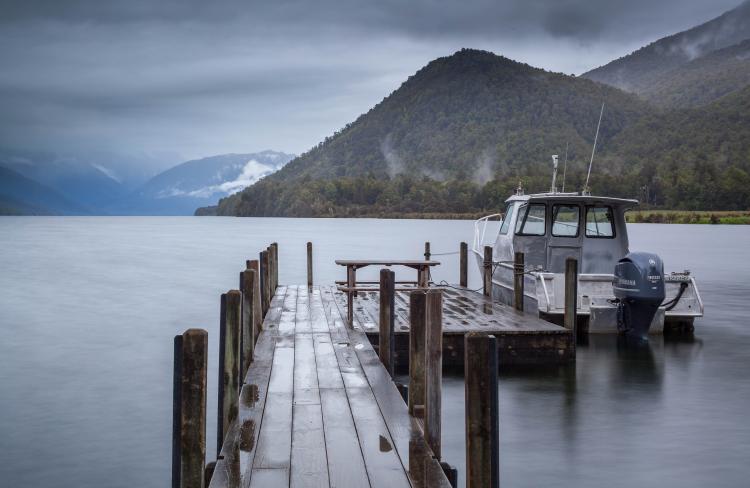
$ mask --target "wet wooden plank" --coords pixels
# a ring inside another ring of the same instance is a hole
[[[281,342],[277,338],[268,390],[253,467],[253,478],[256,470],[267,468],[285,468],[288,475],[290,465],[292,430],[293,377],[294,359],[294,347],[280,346]]]
[[[289,473],[287,468],[273,468],[271,469],[258,469],[253,471],[253,477],[250,481],[249,488],[288,488],[289,484]]]
[[[290,484],[291,488],[300,487],[329,487],[328,464],[326,449],[321,406],[319,402],[314,404],[302,404],[296,403],[293,407],[293,430],[291,460],[291,475]]]
[[[370,484],[357,433],[349,406],[346,391],[342,388],[324,388],[320,391],[328,466],[331,488],[368,487]]]

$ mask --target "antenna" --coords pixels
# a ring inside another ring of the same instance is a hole
[[[566,149],[565,154],[564,167],[562,185],[562,190],[561,190],[564,194],[565,190],[565,187],[566,171],[568,155],[568,150],[569,142],[566,142]]]
[[[550,193],[557,193],[556,184],[556,180],[558,168],[558,155],[554,154],[556,155],[552,155],[553,165],[553,173],[552,182],[551,186]]]
[[[604,109],[604,102],[602,105],[596,133],[590,162],[589,166],[586,180],[583,191],[585,193],[590,193],[589,187],[588,187],[590,175],[596,148],[597,141]]]

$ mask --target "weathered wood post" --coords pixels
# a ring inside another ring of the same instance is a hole
[[[274,242],[270,246],[272,265],[270,268],[271,272],[271,292],[270,297],[273,297],[278,286],[278,274],[279,266],[278,247],[278,243]]]
[[[566,259],[565,278],[565,297],[564,320],[564,327],[572,331],[572,344],[575,349],[577,333],[577,317],[578,263],[577,259],[570,257]]]
[[[239,348],[242,335],[241,324],[241,316],[242,296],[239,290],[232,290],[227,293],[221,295],[218,386],[217,431],[217,457],[220,453],[225,436],[231,422],[237,417],[239,392],[241,381],[241,364],[249,364],[247,354]]]
[[[425,393],[424,434],[427,442],[437,459],[441,460],[441,395],[442,373],[442,291],[438,289],[431,289],[426,292],[425,321]]]
[[[410,322],[409,335],[409,384],[408,407],[410,415],[421,418],[424,416],[425,390],[425,319],[426,293],[422,291],[414,291],[410,293],[409,318]]]
[[[269,250],[265,250],[260,252],[259,260],[260,274],[261,302],[261,317],[264,318],[269,307],[270,299],[269,266]]]
[[[307,242],[307,284],[309,288],[313,286],[313,249],[312,242]]]
[[[354,266],[347,266],[347,323],[350,328],[353,327],[353,319],[354,315],[353,311],[354,307],[354,297],[356,296],[356,292],[352,290],[356,287],[356,272]]]
[[[254,358],[255,330],[255,312],[254,308],[256,271],[252,269],[248,269],[240,273],[241,311],[240,338],[240,386],[242,383],[246,372]]]
[[[524,311],[524,285],[525,275],[524,252],[515,252],[514,259],[514,308],[519,311]]]
[[[459,262],[460,260],[459,281],[459,285],[462,287],[468,287],[468,246],[466,242],[460,242],[460,255]]]
[[[247,260],[247,266],[248,270],[253,270],[255,278],[253,284],[253,302],[252,310],[254,341],[255,342],[262,328],[262,320],[263,322],[261,299],[260,269],[258,260]]]
[[[429,261],[431,259],[430,242],[425,242],[424,245],[424,255],[425,261]]]
[[[466,442],[466,488],[499,488],[499,442],[497,345],[495,337],[485,333],[471,332],[465,335],[465,398],[466,426],[465,430]]]
[[[174,337],[173,360],[173,413],[172,436],[172,488],[181,488],[180,478],[181,470],[181,426],[182,420],[181,407],[182,403],[181,399],[182,383],[182,361],[183,339],[183,335],[177,335]]]
[[[395,308],[395,274],[392,270],[386,269],[381,269],[380,274],[379,297],[380,302],[379,311],[379,357],[388,372],[392,376],[394,372],[394,359],[395,349],[394,330]]]
[[[493,251],[491,246],[484,246],[483,273],[483,292],[484,296],[491,297],[492,295],[492,280],[493,258]]]
[[[180,356],[175,358],[175,375],[180,377],[173,382],[178,391],[173,396],[180,404],[174,406],[173,413],[179,414],[173,423],[173,429],[179,424],[178,432],[173,432],[173,448],[178,446],[178,454],[173,453],[173,467],[173,486],[184,488],[204,488],[204,471],[206,448],[206,410],[207,332],[201,329],[188,329],[184,334],[175,338],[175,354]],[[174,479],[178,473],[178,480]]]

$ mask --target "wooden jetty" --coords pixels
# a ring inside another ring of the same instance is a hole
[[[471,332],[483,332],[496,336],[500,365],[523,365],[556,364],[571,361],[575,356],[574,337],[570,330],[543,320],[531,314],[524,313],[493,301],[489,298],[465,288],[438,286],[443,294],[443,364],[451,366],[462,366],[464,362],[464,336]],[[361,291],[354,301],[354,328],[366,334],[374,345],[378,344],[379,330],[379,300],[377,292]],[[408,365],[408,351],[410,324],[409,317],[409,291],[396,291],[395,296],[395,365],[404,367]],[[346,302],[346,295],[338,292],[335,297],[342,307]]]
[[[278,285],[278,246],[274,242],[240,273],[239,288],[221,295],[220,318],[216,462],[206,463],[206,404],[208,333],[195,328],[175,337],[172,488],[329,487],[456,487],[457,471],[441,459],[441,386],[443,365],[463,364],[466,383],[466,487],[499,487],[498,397],[497,388],[498,364],[522,364],[571,360],[575,355],[574,332],[493,302],[489,298],[462,287],[430,286],[427,268],[432,265],[427,244],[423,264],[406,263],[420,273],[413,287],[397,288],[393,271],[381,268],[379,288],[358,287],[353,271],[348,273],[343,291],[334,286],[315,286],[312,277],[312,243],[307,243],[307,285]],[[409,386],[395,384],[392,376],[396,365],[409,365]],[[461,265],[461,283],[465,285],[465,265]]]

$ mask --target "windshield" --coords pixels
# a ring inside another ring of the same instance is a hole
[[[510,224],[513,214],[517,202],[511,202],[507,205],[502,222],[499,233],[503,235],[507,234],[509,230]]]

